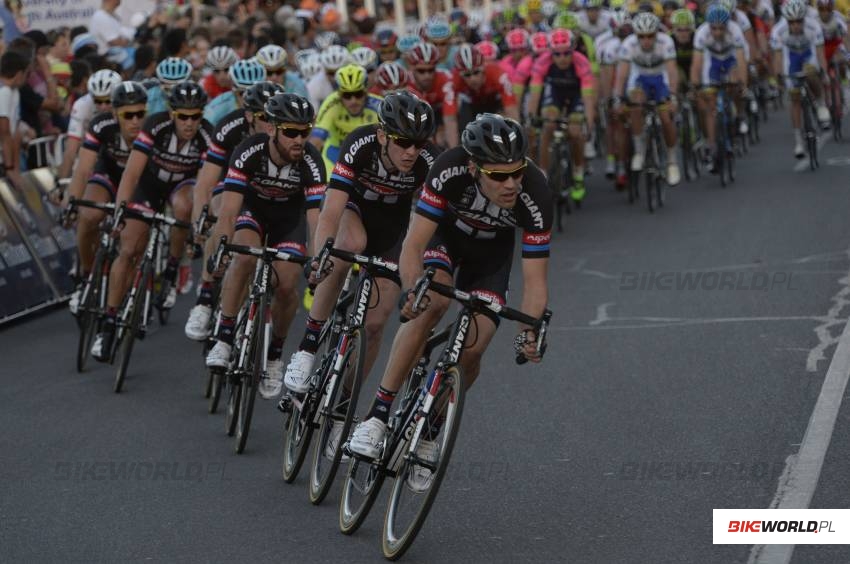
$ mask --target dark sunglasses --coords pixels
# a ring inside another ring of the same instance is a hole
[[[391,55],[397,53],[397,49],[393,47],[389,48],[383,48],[379,50],[380,54],[387,55]]]
[[[653,34],[638,34],[638,38],[641,39],[651,39],[656,37],[656,34],[652,33]]]
[[[461,76],[465,78],[470,78],[478,75],[481,74],[482,70],[480,69],[475,69],[477,70],[466,71],[461,73]]]
[[[213,72],[216,74],[224,73],[228,73],[229,72],[228,69],[215,69]]]
[[[264,112],[253,112],[253,115],[254,119],[262,122],[266,122],[268,121],[268,117],[266,113]]]
[[[281,76],[285,74],[285,69],[281,68],[282,69],[271,70],[267,70],[267,76]]]
[[[135,118],[142,119],[146,116],[146,110],[139,110],[134,112],[126,111],[128,112],[119,112],[119,116],[123,119],[127,120],[131,120]]]
[[[277,126],[278,131],[279,131],[286,137],[292,139],[299,138],[297,137],[305,138],[309,137],[312,130],[312,126],[304,128],[296,128],[280,126]]]
[[[787,20],[789,25],[796,24],[801,24],[803,23],[803,19],[796,19],[794,20]]]
[[[202,119],[202,113],[198,113],[188,114],[180,112],[174,112],[173,115],[176,119],[183,121],[198,121]]]
[[[560,51],[552,51],[552,57],[555,58],[563,57],[567,57],[573,54],[573,50],[571,48],[570,50]]]
[[[435,68],[413,68],[414,72],[418,74],[433,74],[437,71],[436,70]]]
[[[392,134],[387,133],[387,137],[391,139],[395,145],[402,149],[407,149],[411,147],[415,147],[418,149],[422,148],[427,144],[427,140],[415,140],[407,138]]]
[[[710,29],[713,31],[724,31],[727,29],[725,25],[710,25]]]
[[[449,45],[450,41],[448,40],[445,40],[441,41],[431,41],[432,44],[436,47],[445,47]]]
[[[479,170],[486,175],[492,180],[496,182],[506,182],[509,178],[518,179],[522,177],[528,165],[527,161],[524,161],[522,165],[512,170],[506,171],[499,171],[487,169],[483,167],[479,167]]]
[[[112,100],[108,97],[105,98],[93,98],[96,105],[110,105]]]
[[[356,92],[347,92],[341,93],[341,97],[345,100],[349,100],[354,98],[357,99],[363,98],[366,94],[365,91],[358,91]]]

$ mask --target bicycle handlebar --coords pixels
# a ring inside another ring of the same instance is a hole
[[[153,223],[166,224],[170,226],[185,229],[192,229],[191,223],[176,219],[161,213],[150,211],[145,211],[127,206],[126,202],[122,202],[120,209],[124,215],[128,215],[149,223]]]
[[[338,258],[346,262],[357,264],[364,267],[373,267],[382,269],[393,273],[398,272],[398,266],[397,264],[378,257],[361,255],[333,247],[334,243],[334,238],[328,238],[319,254],[314,258],[319,262],[317,272],[321,273],[329,257],[333,257]]]

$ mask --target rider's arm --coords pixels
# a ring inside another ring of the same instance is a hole
[[[148,161],[148,155],[144,152],[138,149],[134,148],[129,155],[126,166],[121,178],[116,198],[116,205],[119,205],[129,199],[137,186]]]
[[[690,83],[693,85],[697,85],[701,84],[702,70],[704,62],[702,51],[694,51],[690,71]]]
[[[748,82],[749,77],[748,68],[746,64],[744,56],[744,52],[742,48],[737,48],[735,52],[737,67],[740,81],[743,88],[747,88]]]
[[[822,44],[816,46],[816,53],[817,59],[821,69],[824,69],[824,71],[829,68],[826,60],[825,55],[824,45]],[[827,79],[828,75],[824,74],[824,78]]]
[[[453,80],[449,77],[442,86],[443,104],[442,112],[446,143],[449,148],[459,145],[459,135],[457,117],[457,103],[455,95]]]
[[[438,226],[437,222],[417,212],[414,216],[403,243],[399,264],[400,275],[403,289],[411,289],[423,272],[423,257],[426,249]]]
[[[204,206],[210,202],[212,191],[221,175],[221,167],[217,164],[206,160],[198,174],[196,183],[193,190],[193,199],[192,222],[196,222],[198,219]]]
[[[88,148],[83,148],[79,155],[79,159],[69,186],[67,196],[79,199],[83,197],[84,190],[87,182],[92,174],[97,161],[98,153]]]
[[[499,84],[504,116],[519,122],[519,109],[516,96],[514,95],[513,86],[509,74],[494,64],[492,68],[498,71],[497,75]]]
[[[218,218],[214,225],[213,234],[213,242],[219,241],[222,236],[226,237],[228,241],[232,241],[236,220],[243,205],[243,194],[238,191],[225,189],[221,196],[221,205],[219,209]]]
[[[627,61],[620,61],[617,67],[617,72],[616,74],[615,85],[611,96],[620,97],[625,96],[625,85],[630,69],[630,63]]]
[[[320,209],[326,190],[326,172],[324,164],[324,160],[318,150],[313,150],[309,147],[305,147],[305,153],[302,160],[307,166],[302,168],[305,180],[304,185],[305,202],[307,211],[306,216],[308,227],[308,249],[316,250],[323,244],[327,237],[321,239],[317,239],[318,222],[321,214]]]
[[[325,143],[332,135],[334,128],[334,122],[337,111],[341,104],[338,93],[335,92],[325,99],[318,110],[314,128],[310,135],[309,142],[317,149],[321,152]]]
[[[582,100],[585,108],[586,119],[588,124],[595,124],[597,106],[596,103],[596,78],[593,73],[590,61],[580,53],[574,51],[573,58],[575,71],[580,80]]]
[[[522,311],[533,317],[538,318],[542,316],[548,302],[548,285],[547,281],[548,269],[548,257],[543,258],[525,258],[522,260],[523,282]],[[530,328],[520,323],[520,330]]]
[[[678,92],[679,80],[677,64],[675,58],[664,61],[665,70],[669,78],[670,84],[670,92],[675,96]]]

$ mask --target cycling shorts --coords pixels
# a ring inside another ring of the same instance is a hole
[[[167,202],[169,202],[175,193],[185,187],[194,187],[196,180],[193,178],[184,180],[175,184],[165,184],[151,179],[145,174],[143,174],[129,202],[143,205],[157,212],[163,212]]]
[[[266,246],[288,251],[303,256],[307,254],[306,243],[307,233],[305,209],[303,205],[259,203],[255,200],[246,198],[239,216],[237,218],[235,227],[236,231],[247,229],[257,233]]]
[[[634,74],[629,77],[627,88],[627,92],[638,90],[643,90],[648,100],[652,100],[657,103],[661,103],[667,100],[670,96],[669,84],[666,75],[662,74],[654,75],[646,75]]]
[[[412,196],[399,197],[395,203],[387,204],[377,201],[366,200],[354,191],[349,194],[349,200],[345,207],[357,214],[361,221],[366,232],[367,244],[362,254],[369,256],[375,256],[394,263],[398,263],[404,238],[410,221],[412,202]],[[400,280],[397,275],[390,278],[400,286]]]

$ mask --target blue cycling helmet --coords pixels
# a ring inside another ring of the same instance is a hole
[[[173,85],[188,80],[192,71],[192,67],[190,63],[184,59],[176,57],[168,57],[160,62],[156,68],[156,75],[161,83]]]
[[[417,35],[413,34],[408,34],[410,35],[405,35],[399,38],[396,44],[397,49],[403,54],[408,51],[414,46],[423,40]]]
[[[425,37],[430,41],[439,41],[449,39],[452,34],[451,26],[443,17],[430,17],[425,26],[424,33]]]
[[[729,11],[718,3],[714,3],[709,6],[706,12],[706,21],[711,25],[724,25],[729,21],[730,17]]]
[[[267,74],[264,66],[253,58],[249,59],[239,60],[230,67],[228,72],[234,87],[238,91],[242,91],[248,89],[253,85],[266,79]]]

